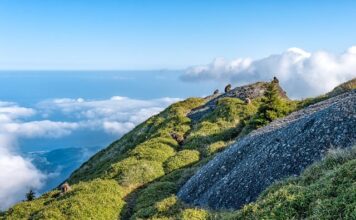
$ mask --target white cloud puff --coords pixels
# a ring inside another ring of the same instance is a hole
[[[114,134],[118,136],[122,135],[132,129],[137,124],[142,122],[151,116],[158,113],[170,104],[179,100],[181,100],[176,98],[164,98],[148,100],[141,100],[118,96],[114,96],[109,99],[101,100],[86,100],[82,98],[74,99],[57,99],[44,101],[38,104],[38,109],[45,115],[59,114],[69,119],[78,121],[80,127],[91,129],[101,129],[109,134]]]
[[[55,122],[47,120],[43,120],[41,121],[35,121],[25,122],[17,123],[19,122],[4,123],[0,125],[0,129],[6,132],[25,138],[34,138],[38,137],[57,138],[68,135],[74,130],[80,126],[76,123],[70,122]]]
[[[15,104],[16,103],[8,102],[4,102],[0,101],[0,123],[7,122],[9,122],[15,119],[20,118],[27,117],[31,116],[35,114],[35,110],[30,108],[20,107]]]
[[[26,192],[30,189],[39,189],[44,183],[46,176],[33,166],[30,160],[25,158],[16,152],[15,146],[18,138],[51,137],[60,137],[69,134],[71,130],[77,127],[76,123],[59,122],[55,122],[47,120],[41,121],[34,121],[24,122],[23,119],[32,116],[37,112],[33,109],[18,106],[14,103],[6,102],[0,102],[0,184],[0,210],[5,210],[13,204],[25,198]]]
[[[281,84],[291,98],[302,98],[319,95],[329,91],[339,84],[356,77],[356,45],[347,49],[343,54],[334,54],[323,51],[319,51],[311,53],[298,48],[291,48],[280,54],[270,56],[260,59],[254,60],[247,58],[240,58],[232,61],[228,61],[223,58],[218,58],[208,65],[195,66],[188,69],[181,79],[187,81],[220,80],[224,82],[230,82],[239,84],[255,82],[256,81],[267,81],[272,80],[273,76],[277,76]]]
[[[9,136],[0,134],[0,198],[0,210],[4,210],[11,206],[13,203],[17,202],[25,197],[26,192],[30,189],[37,189],[41,187],[44,181],[45,176],[34,167],[29,160],[27,160],[21,156],[11,151],[11,147],[14,143],[13,142],[14,140]]]
[[[125,133],[129,131],[135,127],[135,124],[131,122],[115,122],[105,121],[107,122],[103,122],[103,126],[104,130],[108,133],[117,134],[121,134]]]

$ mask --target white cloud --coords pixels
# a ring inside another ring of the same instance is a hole
[[[135,127],[135,124],[131,122],[122,122],[124,123],[116,122],[112,122],[106,121],[108,122],[103,122],[103,126],[104,130],[108,133],[117,134],[121,134],[125,133],[129,131]]]
[[[31,162],[25,159],[21,156],[11,151],[11,147],[14,143],[14,139],[7,135],[0,135],[0,198],[0,210],[4,210],[11,206],[14,203],[24,198],[26,192],[30,189],[37,189],[41,187],[43,183],[45,176],[38,171],[31,163]]]
[[[17,106],[15,103],[8,102],[4,102],[0,101],[0,123],[5,122],[9,122],[13,120],[14,119],[32,116],[33,115],[35,114],[35,110],[34,110],[30,108],[26,108]]]
[[[16,143],[19,138],[52,137],[60,137],[69,134],[71,130],[77,127],[76,123],[58,122],[48,121],[50,120],[25,122],[21,119],[32,116],[36,113],[35,109],[20,107],[14,103],[6,102],[0,102],[0,184],[0,210],[6,209],[16,202],[17,202],[25,198],[26,192],[30,189],[39,189],[44,183],[46,176],[39,171],[36,167],[34,167],[30,160],[23,157],[16,150]]]
[[[280,54],[272,55],[262,59],[254,60],[247,58],[240,58],[232,61],[228,61],[223,58],[218,58],[208,65],[197,66],[189,68],[181,78],[186,81],[220,80],[224,82],[230,82],[240,84],[249,83],[257,81],[267,81],[272,80],[273,76],[277,76],[282,86],[287,92],[290,97],[295,98],[301,98],[319,95],[327,92],[331,90],[336,86],[341,83],[356,77],[356,46],[350,48],[341,54],[334,54],[323,51],[319,51],[311,53],[298,48],[291,48]]]
[[[74,99],[60,99],[48,100],[40,103],[38,106],[39,111],[45,115],[60,114],[71,120],[76,120],[81,128],[94,129],[101,129],[109,134],[114,134],[118,136],[122,135],[132,129],[136,125],[142,122],[151,116],[158,113],[170,104],[179,100],[176,98],[164,98],[148,100],[141,100],[118,96],[114,96],[109,99],[103,100],[86,100],[82,98]]]
[[[68,122],[55,122],[47,120],[43,120],[41,121],[22,122],[20,123],[16,122],[6,123],[0,125],[0,129],[5,132],[13,134],[20,137],[29,138],[43,137],[52,138],[57,138],[65,136],[69,134],[80,126],[76,123]]]

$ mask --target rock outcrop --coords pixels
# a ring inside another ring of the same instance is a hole
[[[328,99],[296,112],[282,119],[277,120],[268,125],[253,132],[235,143],[204,166],[180,189],[178,196],[184,201],[190,204],[215,209],[235,209],[256,199],[261,192],[274,182],[293,175],[298,175],[308,166],[321,159],[326,152],[333,148],[346,148],[356,143],[356,90]]]
[[[211,112],[216,108],[217,104],[217,102],[219,99],[227,97],[238,98],[242,100],[250,99],[251,100],[263,96],[267,88],[268,82],[258,82],[256,83],[255,83],[243,86],[237,87],[226,92],[222,94],[217,93],[211,96],[206,97],[207,103],[204,105],[194,110],[188,114],[188,117],[192,119],[194,121],[196,121],[200,119],[205,115],[206,115]],[[278,90],[280,91],[280,95],[284,98],[288,99],[288,98],[285,91],[278,85]]]

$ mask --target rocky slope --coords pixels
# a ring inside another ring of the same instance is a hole
[[[269,125],[255,131],[246,137],[238,141],[203,167],[179,190],[178,197],[190,204],[217,209],[236,209],[247,203],[254,201],[263,190],[274,182],[288,176],[298,175],[308,166],[314,162],[320,160],[327,151],[334,148],[344,148],[352,146],[356,141],[356,90],[334,97],[296,112],[282,119],[274,121]]]
[[[252,84],[241,86],[234,88],[227,92],[220,94],[215,94],[205,98],[208,100],[207,103],[197,108],[192,110],[188,115],[188,117],[194,121],[197,121],[216,109],[218,101],[223,98],[236,98],[245,101],[247,98],[251,100],[254,99],[258,98],[263,96],[267,88],[268,84],[267,82],[257,82]],[[277,87],[281,96],[286,99],[288,99],[288,98],[285,91],[277,84]]]

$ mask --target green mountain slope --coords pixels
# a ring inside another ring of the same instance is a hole
[[[218,152],[222,150],[235,140],[261,125],[257,123],[266,112],[261,112],[266,106],[266,98],[262,95],[254,97],[250,103],[235,97],[228,97],[224,96],[216,100],[214,108],[198,120],[192,120],[186,115],[191,111],[206,104],[211,99],[192,98],[173,104],[161,113],[152,117],[112,144],[92,157],[70,176],[68,180],[73,189],[62,196],[58,190],[51,191],[32,201],[18,203],[5,213],[4,219],[153,219],[179,219],[240,218],[258,216],[267,216],[263,211],[274,205],[284,204],[282,197],[290,184],[295,183],[297,189],[298,180],[292,180],[275,186],[266,193],[257,202],[247,206],[241,211],[234,213],[215,213],[185,205],[175,196],[178,190],[197,169],[211,159]],[[292,101],[278,95],[277,117],[281,117],[291,112],[324,98],[311,99],[302,101]],[[303,215],[295,214],[292,209],[286,211],[286,216],[312,216],[307,208],[303,206]],[[304,194],[292,196],[297,198],[305,196],[313,202],[318,196],[313,197],[308,191],[303,191]],[[318,184],[319,179],[310,179],[310,184]],[[269,196],[276,199],[263,200]],[[268,114],[273,113],[273,107]],[[285,196],[290,195],[286,192]]]

